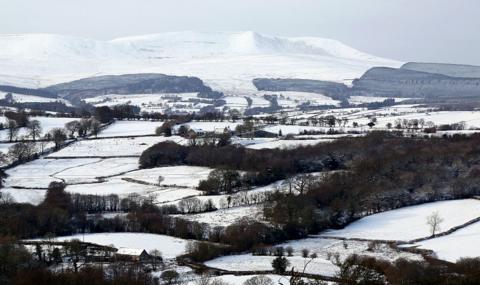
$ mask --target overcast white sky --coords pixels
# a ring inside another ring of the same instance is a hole
[[[250,30],[267,34],[283,36],[316,36],[337,39],[351,46],[375,55],[405,61],[429,61],[474,64],[480,65],[480,0],[474,0],[168,0],[0,0],[0,33],[52,33],[102,39],[110,39],[124,36],[185,30],[204,31],[237,31]]]

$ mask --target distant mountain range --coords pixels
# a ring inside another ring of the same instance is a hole
[[[243,95],[261,91],[296,91],[320,93],[341,101],[353,95],[391,97],[424,98],[428,100],[463,100],[480,99],[480,67],[475,66],[433,63],[403,63],[373,56],[354,49],[334,40],[309,37],[296,38],[276,37],[250,32],[212,33],[178,32],[116,39],[109,42],[46,34],[0,35],[0,91],[34,94],[47,97],[58,96],[73,100],[106,94],[168,93],[221,91],[228,95]]]
[[[284,78],[332,81],[342,83],[359,77],[369,68],[377,66],[400,67],[402,63],[392,60],[384,59],[361,52],[334,40],[310,37],[296,38],[277,37],[248,32],[214,33],[179,32],[123,38],[107,41],[101,41],[71,37],[45,34],[0,35],[0,85],[14,85],[24,87],[42,87],[99,75],[114,75],[140,73],[158,73],[179,76],[192,76],[200,78],[213,89],[241,94],[256,89],[252,82],[253,78]]]

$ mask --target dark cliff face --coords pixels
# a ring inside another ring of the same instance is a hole
[[[409,62],[405,64],[400,68],[403,69],[431,73],[440,74],[452,77],[475,78],[480,78],[480,66],[464,65],[454,64],[432,63]]]
[[[270,79],[264,78],[254,79],[253,83],[258,90],[273,91],[298,91],[320,93],[338,100],[357,95],[366,96],[393,97],[423,98],[429,100],[441,100],[445,101],[456,100],[480,100],[480,78],[466,77],[455,77],[442,74],[425,72],[412,70],[405,68],[399,68],[375,67],[367,71],[361,78],[354,80],[352,88],[349,88],[343,84],[331,82],[312,80],[298,79]],[[460,74],[474,69],[462,67],[455,74]],[[442,67],[442,69],[451,71],[458,67],[453,67],[451,65]]]
[[[468,78],[452,77],[440,74],[422,72],[405,69],[400,69],[379,67],[368,70],[361,78],[354,81],[352,90],[349,94],[354,95],[378,96],[389,97],[433,98],[457,99],[460,98],[480,98],[480,78]]]
[[[13,93],[25,95],[30,95],[49,98],[57,98],[59,97],[55,94],[51,92],[46,91],[46,90],[18,87],[9,85],[0,85],[0,91],[8,93]]]
[[[160,74],[128,74],[126,75],[113,75],[94,77],[82,79],[66,83],[55,85],[44,89],[50,92],[55,93],[62,97],[73,100],[108,94],[138,94],[161,93],[176,93],[199,92],[212,92],[211,88],[205,85],[199,78],[182,76],[172,76]]]
[[[317,80],[297,79],[277,79],[261,78],[253,79],[253,83],[259,91],[289,91],[306,92],[317,93],[321,94],[340,100],[347,96],[348,88],[346,85],[339,83],[324,81]]]

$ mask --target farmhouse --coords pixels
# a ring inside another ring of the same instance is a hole
[[[200,128],[190,128],[187,133],[187,135],[191,137],[194,136],[200,137],[198,136],[204,136],[206,133],[206,131]]]
[[[152,257],[149,255],[145,249],[125,248],[119,248],[115,255],[118,258],[131,261],[135,261],[146,262],[150,261]]]

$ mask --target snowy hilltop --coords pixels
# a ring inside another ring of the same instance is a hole
[[[299,37],[293,38],[269,36],[251,32],[221,32],[215,33],[175,32],[159,34],[130,37],[104,41],[46,34],[0,35],[0,84],[10,84],[28,87],[40,87],[86,77],[109,74],[142,73],[158,73],[199,77],[213,88],[224,91],[238,92],[254,90],[251,80],[260,77],[273,78],[295,78],[325,80],[339,82],[345,82],[360,76],[371,67],[378,66],[399,67],[401,62],[376,57],[351,48],[335,40],[311,37]]]

